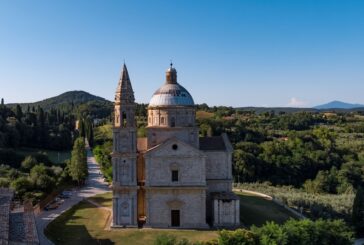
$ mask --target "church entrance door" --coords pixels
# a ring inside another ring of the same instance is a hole
[[[179,227],[180,225],[180,210],[171,210],[171,226],[174,227]]]

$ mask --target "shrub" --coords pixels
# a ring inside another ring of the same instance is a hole
[[[38,162],[36,158],[32,156],[28,156],[22,161],[21,166],[23,170],[28,171],[38,164]]]
[[[177,240],[175,236],[171,235],[170,235],[163,234],[158,236],[157,237],[154,242],[154,245],[174,245],[176,244],[176,240]]]
[[[322,220],[312,221],[307,219],[303,220],[295,220],[291,219],[281,226],[271,222],[266,223],[265,225],[259,228],[255,227],[252,230],[258,235],[260,244],[263,245],[304,245],[310,244],[331,245],[349,245],[353,244],[353,233],[347,225],[341,220]]]
[[[253,233],[247,230],[242,229],[238,229],[234,231],[230,231],[224,230],[220,231],[219,234],[218,244],[221,245],[257,245],[258,240],[256,235]]]

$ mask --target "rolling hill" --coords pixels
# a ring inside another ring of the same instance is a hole
[[[29,103],[19,103],[20,106],[24,108],[28,106],[33,107],[41,106],[43,109],[48,110],[52,108],[56,109],[59,108],[66,106],[78,106],[82,104],[93,102],[103,104],[107,106],[112,105],[112,102],[109,101],[101,97],[93,95],[87,92],[83,91],[70,91],[61,94],[57,96],[45,99],[41,101]],[[12,107],[16,106],[18,104],[15,103],[11,104],[7,104],[7,106]]]
[[[45,99],[41,101],[29,103],[18,103],[7,104],[7,106],[13,108],[17,105],[21,105],[23,112],[29,108],[36,108],[39,106],[46,111],[53,109],[58,109],[64,111],[71,112],[80,115],[84,114],[89,115],[94,118],[102,118],[109,117],[111,114],[113,106],[113,103],[101,97],[93,95],[87,92],[83,91],[70,91],[61,94],[57,96]]]
[[[324,104],[313,107],[316,109],[349,109],[360,108],[364,108],[364,105],[358,104],[353,104],[340,101],[331,101],[331,102]]]

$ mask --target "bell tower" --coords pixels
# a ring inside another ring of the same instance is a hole
[[[124,64],[116,92],[115,99],[114,115],[113,140],[112,164],[113,170],[113,216],[112,227],[118,227],[137,226],[137,160],[136,133],[135,112],[136,108],[134,94],[126,65]]]

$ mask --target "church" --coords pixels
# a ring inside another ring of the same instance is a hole
[[[240,222],[239,205],[239,199],[232,191],[232,158],[233,148],[226,134],[212,137],[199,137],[199,129],[196,123],[196,112],[193,98],[187,90],[177,82],[177,72],[172,63],[167,70],[165,82],[153,95],[148,106],[148,113],[146,133],[147,137],[138,138],[135,112],[136,108],[134,93],[126,65],[124,64],[116,92],[114,114],[112,163],[113,167],[113,204],[112,227],[187,228],[231,227],[238,226]]]

